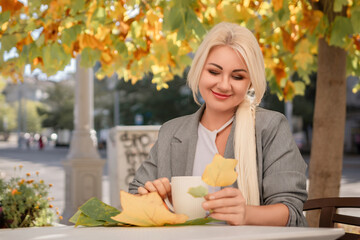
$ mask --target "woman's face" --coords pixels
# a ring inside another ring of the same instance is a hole
[[[226,112],[233,114],[236,108],[244,99],[250,84],[250,75],[244,59],[241,55],[236,53],[233,49],[227,46],[216,46],[210,51],[201,74],[199,82],[199,90],[206,104],[206,108],[212,111],[225,113]]]

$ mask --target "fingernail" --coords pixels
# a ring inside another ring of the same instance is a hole
[[[208,204],[207,203],[203,203],[203,207],[206,208],[208,207]]]
[[[213,196],[209,196],[209,200],[214,200],[216,198]]]

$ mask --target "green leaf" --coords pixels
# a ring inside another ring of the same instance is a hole
[[[165,11],[164,16],[164,29],[166,30],[173,31],[179,28],[184,24],[182,24],[183,20],[183,16],[181,13],[181,9],[180,9],[177,7],[173,7],[169,10],[171,11]]]
[[[195,198],[201,198],[207,195],[208,193],[208,189],[203,186],[199,185],[201,186],[195,187],[193,187],[189,188],[188,193],[191,195]]]
[[[37,57],[42,57],[42,53],[41,48],[39,48],[35,42],[34,42],[30,44],[29,55],[29,57],[31,60]]]
[[[352,25],[350,19],[345,17],[339,16],[337,16],[334,21],[329,44],[332,45],[340,47],[344,47],[345,42],[344,39],[349,35],[353,33]]]
[[[289,20],[290,16],[290,11],[288,6],[288,2],[286,1],[284,1],[284,6],[277,12],[275,14],[277,17],[279,21],[281,26],[285,25],[288,20]]]
[[[9,51],[12,47],[14,47],[17,41],[17,38],[13,35],[6,35],[1,38],[1,49],[5,51]]]
[[[181,224],[167,225],[164,226],[181,226],[198,225],[204,225],[211,222],[219,222],[221,221],[216,219],[209,217],[205,218],[199,218],[191,220],[186,221],[186,222]]]
[[[35,42],[38,47],[42,46],[43,45],[45,41],[45,37],[44,34],[41,34]]]
[[[348,1],[346,0],[335,0],[334,2],[334,4],[333,8],[334,12],[340,12],[342,9],[343,5],[347,5]]]
[[[78,12],[83,9],[84,9],[85,5],[85,0],[78,0],[74,1],[71,1],[71,5],[70,8],[72,15],[76,15],[74,14]]]
[[[78,210],[69,220],[69,222],[76,224],[76,222],[77,222],[79,217],[81,213],[81,210]]]
[[[114,47],[115,47],[115,48],[119,53],[120,54],[126,57],[128,56],[128,51],[127,47],[125,43],[121,41],[122,42],[117,42]]]
[[[79,217],[77,219],[75,226],[80,226],[78,225],[92,227],[98,226],[102,226],[106,223],[103,221],[99,221],[92,218],[82,213],[80,213]]]
[[[106,21],[106,15],[105,8],[101,7],[98,7],[94,12],[91,20],[94,21],[98,22],[102,24],[104,24]]]
[[[119,210],[111,206],[104,203],[98,199],[94,197],[90,199],[79,208],[83,214],[84,213],[86,215],[91,218],[99,221],[103,221],[111,223],[116,223],[118,222],[110,218],[117,215],[121,213],[120,212]]]
[[[88,47],[87,47],[83,49],[81,53],[81,61],[80,63],[82,67],[89,68],[93,67],[95,65],[96,61],[100,59],[101,55],[101,54],[100,50],[96,49],[92,49]]]
[[[306,87],[304,82],[300,81],[295,81],[294,84],[295,91],[295,95],[299,95],[304,96]]]
[[[187,13],[187,17],[186,26],[192,26],[189,28],[193,29],[196,36],[201,39],[206,33],[206,31],[204,27],[199,21],[196,15],[192,9],[188,9]]]
[[[353,33],[355,34],[359,34],[360,32],[360,6],[358,6],[354,8],[351,11],[351,18],[350,18],[352,25],[353,29]]]
[[[70,28],[66,29],[62,32],[61,40],[63,44],[65,44],[69,46],[76,40],[77,36],[81,33],[82,29],[81,26],[77,25],[75,25]]]
[[[179,30],[177,34],[177,40],[184,40],[186,37],[185,25],[182,25]]]
[[[179,63],[183,65],[184,66],[190,66],[192,61],[192,59],[187,55],[184,55],[180,56],[180,58]]]
[[[0,25],[1,25],[6,22],[9,21],[10,15],[10,11],[8,11],[0,13]]]
[[[168,40],[168,42],[167,40],[168,50],[172,56],[176,56],[178,52],[179,48],[176,44],[174,44],[172,40]]]

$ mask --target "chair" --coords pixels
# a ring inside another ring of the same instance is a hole
[[[339,223],[357,226],[360,226],[360,217],[349,216],[340,214],[337,214],[337,208],[360,208],[360,197],[338,197],[336,198],[323,198],[307,200],[304,204],[303,211],[315,210],[320,209],[320,216],[319,227],[328,227],[333,228],[335,225],[335,223]],[[346,231],[345,235],[338,239],[349,240],[360,240],[360,235],[352,233],[347,233]]]

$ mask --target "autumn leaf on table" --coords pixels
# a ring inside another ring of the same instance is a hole
[[[73,223],[77,226],[79,225],[92,227],[95,226],[104,226],[117,225],[122,224],[110,218],[117,215],[121,212],[117,209],[104,203],[97,198],[93,197],[83,204],[75,214],[71,217],[69,221]]]
[[[220,186],[218,187],[227,186],[232,184],[236,181],[237,177],[237,174],[234,169],[237,163],[237,160],[233,159],[227,159],[218,154],[216,154],[213,159],[212,163],[208,164],[206,167],[204,172],[202,176],[202,180],[207,184],[211,186]]]
[[[165,206],[163,201],[158,193],[154,192],[141,196],[130,194],[121,190],[120,193],[121,205],[123,209],[121,213],[111,218],[114,220],[120,222],[138,226],[162,226],[166,224],[178,224],[185,223],[188,218],[189,217],[183,214],[175,214],[170,212]]]

